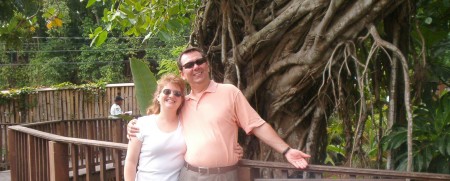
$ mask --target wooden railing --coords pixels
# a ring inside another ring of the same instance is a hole
[[[7,143],[8,137],[7,130],[9,126],[12,126],[17,124],[1,123],[0,124],[0,171],[8,170],[9,169],[9,165],[8,152],[9,152],[7,148],[8,146],[8,141]]]
[[[100,119],[70,120],[64,120],[43,122],[24,124],[22,126],[30,128],[36,130],[61,136],[64,136],[74,138],[80,138],[92,140],[107,141],[112,142],[123,143],[127,143],[126,136],[125,138],[126,130],[122,128],[125,126],[126,122],[121,119],[116,119],[102,118]],[[9,152],[7,138],[8,140],[7,127],[13,125],[17,124],[0,124],[0,130],[1,128],[0,137],[0,171],[9,169],[9,163],[8,154]],[[112,153],[108,150],[106,150],[107,160],[109,164],[112,160]],[[93,152],[98,153],[100,152],[99,148],[94,148]],[[95,157],[95,163],[98,163],[99,161],[97,157]],[[84,152],[81,150],[81,154]]]
[[[124,132],[123,123],[119,120],[104,119],[98,120],[54,121],[46,123],[36,123],[24,125],[8,126],[8,141],[9,157],[11,161],[11,181],[40,180],[44,181],[51,180],[117,180],[123,180],[123,161],[127,145],[123,143]],[[420,180],[450,180],[450,175],[382,170],[313,165],[304,170],[297,170],[287,163],[246,160],[240,160],[239,179],[244,181],[287,180],[391,180],[403,180],[407,179]],[[114,140],[118,142],[91,140],[93,139]],[[117,135],[122,134],[120,138],[114,136],[115,130]],[[268,170],[271,174],[261,174]],[[110,131],[110,134],[100,132],[106,132]]]
[[[76,138],[73,138],[52,134],[22,126],[10,126],[8,129],[9,154],[10,162],[10,172],[12,181],[19,181],[34,180],[38,181],[75,180],[103,180],[122,180],[123,170],[123,151],[127,149],[127,144]],[[110,152],[112,159],[108,159],[109,155]]]
[[[72,120],[64,120],[43,122],[24,124],[22,126],[49,133],[67,137],[88,139],[93,140],[106,141],[123,143],[127,143],[126,136],[126,130],[122,129],[127,125],[125,121],[121,119],[101,118],[93,118],[95,119]]]
[[[241,180],[253,180],[257,181],[276,180],[302,181],[309,180],[328,180],[332,181],[341,180],[389,180],[389,181],[410,179],[415,180],[450,180],[450,175],[446,174],[439,174],[415,172],[405,172],[389,170],[366,169],[362,168],[356,168],[333,166],[313,165],[309,165],[307,169],[301,170],[295,169],[290,163],[272,162],[267,162],[251,160],[241,160],[239,173]],[[271,175],[271,178],[262,178],[262,171],[265,169],[269,169],[271,173],[276,173]]]

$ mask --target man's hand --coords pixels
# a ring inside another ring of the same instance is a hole
[[[288,161],[297,168],[303,169],[307,167],[308,165],[307,158],[310,158],[310,155],[306,154],[299,150],[295,149],[290,149],[286,154],[285,156]]]
[[[132,137],[136,137],[136,133],[139,133],[139,129],[136,125],[136,121],[138,120],[134,119],[130,121],[127,125],[127,139],[130,139]]]
[[[234,151],[237,155],[239,160],[243,158],[243,155],[244,151],[242,147],[241,148],[240,144],[237,144],[237,145],[234,150]]]

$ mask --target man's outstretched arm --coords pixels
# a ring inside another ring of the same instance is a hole
[[[282,140],[272,127],[267,123],[264,123],[264,124],[258,127],[254,128],[252,132],[256,136],[265,143],[270,146],[278,152],[281,153],[285,152],[284,155],[289,162],[297,168],[299,168],[303,169],[307,167],[308,163],[306,159],[310,157],[310,155],[306,154],[301,151],[296,149],[290,148],[288,144]]]

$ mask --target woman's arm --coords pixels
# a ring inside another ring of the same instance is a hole
[[[124,170],[124,177],[125,181],[135,181],[137,169],[137,167],[140,151],[142,146],[142,142],[135,137],[132,137],[129,142],[128,144],[127,153],[125,161]]]

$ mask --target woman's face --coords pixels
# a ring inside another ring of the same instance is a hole
[[[175,84],[170,83],[166,85],[165,85],[160,92],[159,97],[158,95],[158,100],[160,104],[161,109],[172,109],[176,111],[180,106],[182,103],[182,96],[183,92],[181,91],[180,87]]]

